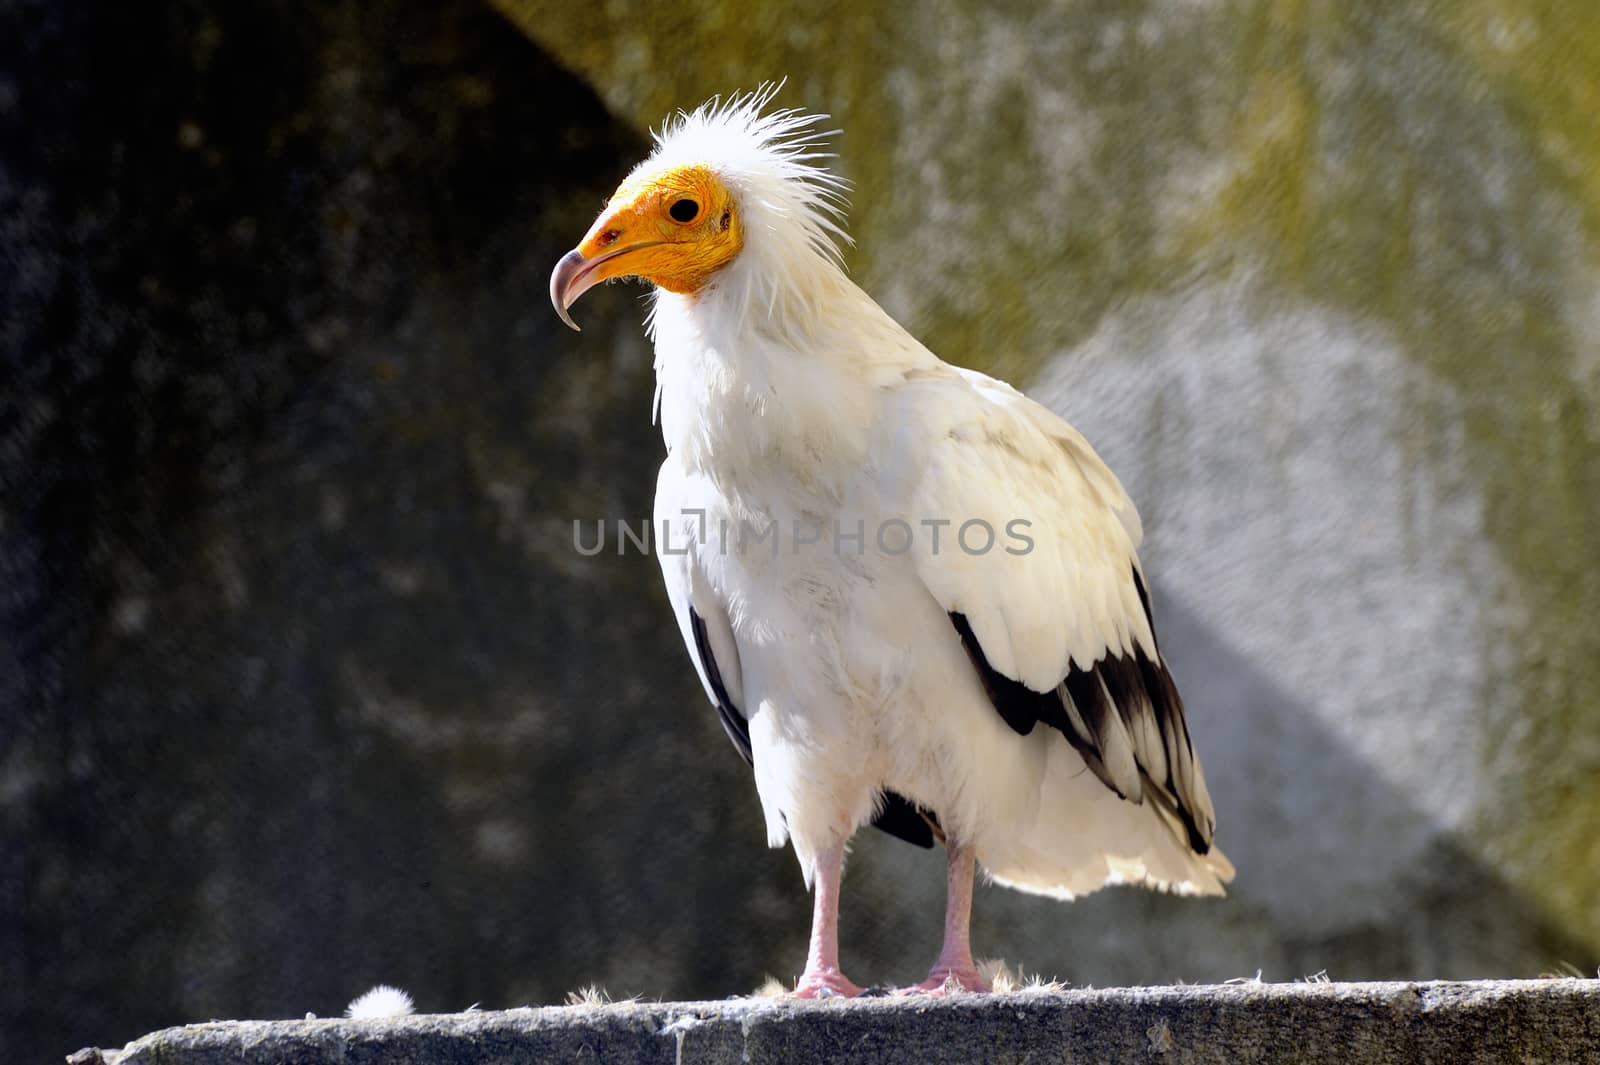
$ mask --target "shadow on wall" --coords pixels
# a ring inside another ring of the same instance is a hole
[[[647,557],[580,559],[570,549],[571,517],[645,515],[662,446],[647,418],[652,375],[634,301],[588,304],[581,342],[563,331],[544,302],[547,271],[645,145],[556,64],[478,2],[251,3],[11,5],[0,14],[0,214],[7,254],[0,304],[11,383],[0,400],[0,500],[0,1059],[26,1061],[209,1017],[327,1015],[379,979],[406,986],[425,1010],[548,1002],[591,980],[623,993],[721,997],[801,957],[808,906],[789,855],[765,852],[753,788],[697,689]],[[1243,882],[1224,910],[1124,892],[1065,909],[1015,898],[980,916],[1005,954],[1032,959],[1040,925],[1062,929],[1066,974],[1082,980],[1165,979],[1157,933],[1183,928],[1186,966],[1238,976],[1266,949],[1342,976],[1427,973],[1435,943],[1461,945],[1437,963],[1453,972],[1515,956],[1523,941],[1555,942],[1514,896],[1442,841],[1436,859],[1461,863],[1461,895],[1436,901],[1431,926],[1346,928],[1304,941],[1277,903],[1271,838],[1229,839]],[[1225,737],[1280,730],[1286,764],[1318,767],[1319,795],[1383,784],[1303,726],[1287,700],[1166,604],[1165,623],[1225,818],[1234,824],[1265,782],[1231,779]],[[863,870],[850,917],[886,967],[906,968],[903,943],[932,941],[932,913],[899,897],[939,888],[909,854]],[[1217,913],[1250,934],[1235,948],[1214,930]],[[1329,832],[1317,821],[1283,823],[1283,833]],[[1102,937],[1101,964],[1070,949]]]
[[[1329,731],[1287,689],[1288,679],[1269,677],[1156,581],[1154,592],[1158,634],[1186,700],[1195,741],[1218,809],[1220,843],[1239,869],[1225,900],[1194,900],[1129,889],[1108,889],[1066,905],[989,887],[975,903],[973,936],[976,952],[1080,985],[1219,981],[1261,973],[1269,981],[1295,980],[1324,971],[1337,980],[1508,977],[1531,977],[1569,967],[1591,974],[1600,963],[1600,953],[1543,916],[1536,905]],[[858,958],[864,979],[907,978],[936,953],[942,901],[942,859],[870,837],[858,839],[846,892],[842,936],[848,965]],[[1365,883],[1366,898],[1347,898],[1351,882]],[[1395,839],[1421,841],[1397,856]],[[1378,819],[1362,820],[1363,811],[1383,811]],[[1371,875],[1349,872],[1351,866],[1372,868]]]
[[[1600,955],[1543,918],[1536,905],[1489,869],[1466,842],[1458,840],[1328,730],[1289,690],[1292,678],[1271,678],[1202,624],[1181,602],[1166,597],[1162,640],[1194,711],[1221,817],[1248,830],[1228,837],[1227,846],[1241,873],[1236,897],[1247,921],[1265,920],[1273,927],[1283,964],[1273,975],[1281,980],[1325,969],[1338,979],[1444,977],[1533,976],[1566,962],[1592,971]],[[1329,892],[1352,882],[1366,884],[1372,898],[1359,902],[1329,898]],[[1428,841],[1397,858],[1392,848],[1395,838]],[[1374,866],[1371,877],[1351,876],[1340,867]],[[1365,811],[1385,811],[1378,819],[1362,820]],[[1277,775],[1263,776],[1262,766],[1277,767]],[[1315,889],[1324,871],[1329,890]]]

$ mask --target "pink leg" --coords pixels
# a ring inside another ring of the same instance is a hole
[[[991,991],[991,985],[978,974],[970,949],[969,929],[975,866],[975,853],[971,847],[957,844],[952,840],[947,842],[947,904],[943,945],[939,956],[926,980],[912,988],[905,989],[905,993],[920,991],[941,994],[954,989],[982,992]]]
[[[839,968],[837,929],[839,894],[844,852],[843,841],[816,856],[813,923],[806,966],[793,992],[798,998],[852,997],[860,994],[862,989],[845,977]]]

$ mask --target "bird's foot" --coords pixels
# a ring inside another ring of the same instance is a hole
[[[792,993],[792,997],[804,999],[849,998],[860,995],[863,989],[856,985],[836,969],[824,969],[814,970],[808,969],[801,976]]]
[[[938,965],[930,973],[927,979],[916,985],[902,989],[897,993],[903,995],[923,993],[943,996],[961,993],[986,993],[992,991],[992,984],[981,976],[974,965],[968,964],[954,966]]]

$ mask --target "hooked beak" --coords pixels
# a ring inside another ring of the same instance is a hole
[[[614,249],[593,258],[586,258],[579,249],[572,249],[559,260],[551,275],[550,286],[551,301],[560,319],[575,331],[581,331],[567,310],[589,289],[609,278],[627,275],[614,269],[601,269],[605,264],[627,253],[659,244],[664,241],[645,241]]]
[[[568,309],[579,296],[595,283],[593,279],[593,263],[585,258],[578,250],[574,249],[565,254],[557,263],[550,280],[550,295],[552,303],[560,319],[574,331],[582,331],[568,313]]]

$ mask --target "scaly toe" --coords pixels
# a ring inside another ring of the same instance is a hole
[[[897,994],[905,995],[923,993],[941,996],[963,993],[987,993],[993,990],[990,982],[982,978],[975,968],[954,969],[941,967],[932,971],[927,979],[917,985],[899,990]]]
[[[849,998],[859,996],[863,990],[838,971],[829,971],[815,972],[808,971],[802,975],[791,993],[792,997],[804,999]]]

